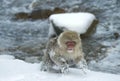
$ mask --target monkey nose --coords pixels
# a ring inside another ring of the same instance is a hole
[[[73,41],[68,41],[67,40],[66,45],[70,46],[74,46],[75,44],[75,42]]]

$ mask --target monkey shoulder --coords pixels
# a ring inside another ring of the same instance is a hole
[[[57,37],[53,38],[50,38],[47,43],[46,48],[49,49],[47,48],[51,49],[49,48],[53,49],[57,43]]]
[[[59,37],[57,37],[49,39],[48,44],[47,42],[46,48],[47,52],[46,50],[47,54],[49,54],[52,52],[55,52],[55,54],[58,52],[59,46],[57,43],[57,38]]]

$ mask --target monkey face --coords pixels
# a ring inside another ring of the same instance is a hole
[[[58,45],[62,48],[66,50],[68,52],[74,52],[75,48],[78,47],[79,47],[80,43],[80,39],[79,34],[73,31],[66,31],[62,33],[61,33],[59,37],[58,38]]]

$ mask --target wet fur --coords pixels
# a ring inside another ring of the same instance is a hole
[[[47,45],[45,54],[43,58],[42,70],[46,70],[49,71],[54,68],[52,67],[54,66],[58,66],[59,68],[58,72],[59,72],[61,68],[67,68],[71,66],[77,65],[83,58],[83,54],[81,40],[78,33],[77,33],[73,31],[66,31],[62,33],[61,33],[59,37],[54,38],[50,39]],[[68,41],[75,41],[76,44],[73,52],[68,52],[67,50],[67,46],[64,44]]]

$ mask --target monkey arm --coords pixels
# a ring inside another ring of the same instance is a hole
[[[88,66],[87,68],[87,64],[86,61],[83,57],[76,65],[76,69],[77,68],[82,70],[84,74],[86,74]]]
[[[54,38],[55,39],[50,39],[47,44],[46,46],[46,50],[44,51],[44,55],[42,59],[43,61],[41,66],[41,70],[45,71],[49,70],[53,67],[54,63],[53,62],[51,59],[49,54],[50,52],[53,48],[52,47],[54,46],[56,39]]]
[[[63,57],[57,54],[53,56],[51,56],[51,59],[55,64],[56,65],[60,68],[60,72],[63,73],[67,71],[68,71],[69,66],[66,61]]]
[[[61,56],[57,54],[53,55],[55,56],[50,56],[51,59],[57,66],[62,67],[66,65],[67,65],[67,63],[65,59]]]
[[[87,63],[85,59],[84,58],[84,53],[82,49],[82,44],[79,49],[80,51],[79,52],[80,56],[79,56],[75,59],[77,68],[84,69],[82,68],[87,68]]]
[[[50,57],[50,53],[55,47],[56,42],[57,40],[56,39],[58,38],[53,38],[49,40],[46,46],[46,51],[44,52],[43,61],[43,62],[47,62],[50,63],[48,62],[52,63],[52,61]]]
[[[41,70],[44,71],[48,71],[52,68],[53,64],[53,63],[50,58],[48,53],[46,52],[45,51],[43,58],[42,57],[43,62],[42,60]]]
[[[83,57],[76,65],[77,68],[82,69],[87,69],[87,64],[85,59]]]
[[[59,47],[57,43],[57,37],[55,38],[51,38],[48,43],[46,49],[47,47],[46,54],[47,58],[51,59],[57,66],[61,66],[66,64],[66,62],[64,58],[60,55],[58,49],[59,51]]]
[[[67,68],[68,70],[68,66],[65,60],[63,59],[65,58],[63,58],[58,54],[55,52],[55,48],[58,48],[56,47],[57,45],[56,46],[57,40],[56,39],[58,38],[53,38],[49,40],[47,44],[46,51],[44,52],[43,61],[41,68],[41,70],[46,71],[52,71],[50,70],[54,71],[53,70],[56,72],[62,72],[63,73]],[[58,71],[55,67],[57,66],[59,69]]]

